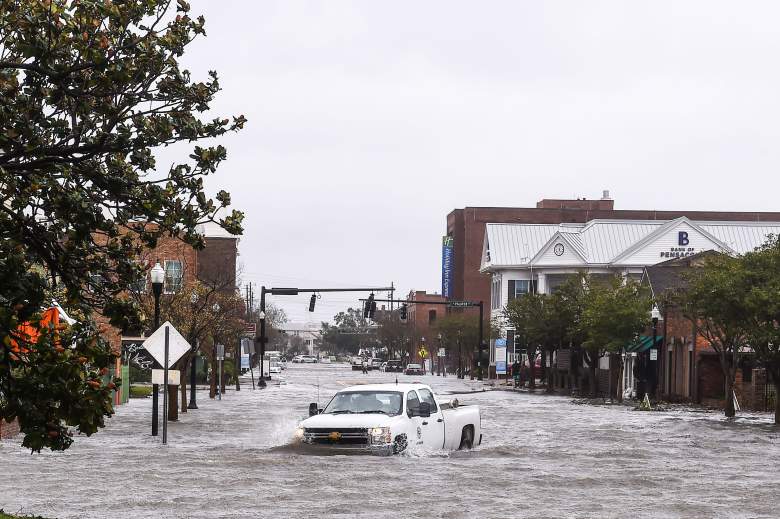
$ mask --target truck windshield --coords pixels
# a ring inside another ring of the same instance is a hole
[[[323,412],[325,414],[370,414],[375,413],[393,416],[400,414],[402,410],[402,394],[399,392],[393,392],[387,391],[383,392],[371,391],[357,391],[353,392],[342,392],[335,395]]]

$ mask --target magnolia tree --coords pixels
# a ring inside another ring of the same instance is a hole
[[[0,416],[19,419],[25,445],[36,451],[46,447],[61,450],[71,445],[69,426],[90,435],[103,425],[103,418],[112,413],[110,388],[97,384],[95,376],[112,363],[112,353],[91,321],[96,308],[115,325],[123,328],[137,313],[137,305],[123,294],[144,268],[137,260],[143,247],[153,248],[161,235],[176,235],[197,248],[204,244],[195,227],[201,222],[216,221],[233,234],[241,234],[242,213],[222,211],[230,204],[229,194],[221,190],[212,200],[203,191],[203,176],[213,174],[227,155],[223,146],[194,146],[190,155],[172,166],[157,167],[154,150],[181,142],[209,140],[244,126],[245,118],[204,118],[219,87],[215,71],[204,81],[193,81],[189,72],[179,67],[179,60],[194,38],[205,34],[203,17],[192,17],[187,2],[163,0],[83,1],[59,0],[0,0],[0,258]],[[63,294],[62,303],[80,322],[69,330],[58,331],[59,338],[44,329],[35,342],[14,353],[11,346],[25,340],[16,332],[24,323],[38,328],[41,309],[47,305],[47,291],[56,288]]]

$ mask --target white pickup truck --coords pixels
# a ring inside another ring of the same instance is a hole
[[[482,437],[480,412],[478,406],[459,406],[457,400],[442,400],[436,397],[429,386],[417,383],[403,384],[389,384],[351,386],[339,391],[322,410],[314,403],[310,404],[309,417],[301,422],[295,434],[298,441],[318,449],[330,449],[342,451],[360,451],[381,454],[399,453],[407,449],[440,450],[469,449],[481,443]]]

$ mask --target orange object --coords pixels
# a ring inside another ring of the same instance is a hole
[[[55,330],[59,329],[60,321],[59,310],[55,307],[51,307],[44,312],[40,320],[35,324],[28,322],[22,324],[17,329],[16,335],[23,344],[33,344],[37,342],[40,336],[41,329],[52,326]],[[10,348],[12,352],[25,354],[29,352],[29,348],[21,345],[15,340],[11,338]]]

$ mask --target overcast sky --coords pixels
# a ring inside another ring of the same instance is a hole
[[[229,159],[206,185],[210,193],[226,188],[246,217],[240,248],[243,281],[272,286],[396,285],[402,290],[440,291],[440,244],[449,211],[466,206],[533,206],[541,198],[599,197],[603,189],[609,189],[619,209],[780,210],[778,202],[780,55],[779,2],[477,1],[299,1],[194,0],[192,12],[205,14],[208,37],[191,44],[183,61],[197,79],[216,68],[224,89],[213,106],[220,115],[244,114],[249,121],[244,132],[222,139]],[[282,304],[292,321],[323,321],[358,298],[347,294],[325,295],[312,315],[307,312],[308,297],[284,299]]]

